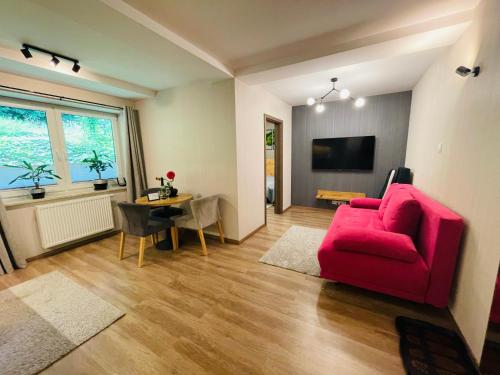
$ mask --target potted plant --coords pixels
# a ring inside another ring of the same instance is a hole
[[[5,167],[14,168],[18,168],[26,170],[27,172],[17,177],[13,180],[8,183],[11,184],[19,180],[29,180],[33,181],[34,187],[29,191],[33,199],[41,199],[45,197],[45,189],[40,187],[40,181],[42,178],[54,180],[55,178],[60,179],[62,178],[56,174],[50,169],[48,169],[48,165],[45,164],[34,167],[31,163],[23,160],[21,165],[17,166],[11,165],[4,165]]]
[[[102,172],[113,166],[111,162],[104,159],[107,158],[103,155],[98,155],[96,151],[92,149],[93,156],[88,158],[83,159],[81,162],[88,165],[90,171],[94,171],[98,174],[98,179],[94,180],[94,190],[106,190],[108,185],[108,180],[102,178]]]
[[[170,192],[169,196],[172,197],[173,197],[177,196],[178,190],[179,189],[174,188],[172,184],[175,178],[175,172],[173,171],[169,171],[166,173],[167,181],[167,186]]]

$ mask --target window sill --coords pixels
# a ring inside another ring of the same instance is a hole
[[[127,187],[118,186],[111,186],[106,190],[96,191],[91,188],[78,189],[56,192],[47,192],[45,198],[35,200],[28,196],[7,198],[3,198],[2,202],[8,210],[18,208],[29,206],[34,206],[51,202],[85,197],[106,194],[112,194],[117,192],[126,191]]]

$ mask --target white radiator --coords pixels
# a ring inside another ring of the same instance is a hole
[[[112,229],[114,228],[111,200],[111,195],[101,195],[36,206],[36,215],[42,246],[45,249],[49,248]]]

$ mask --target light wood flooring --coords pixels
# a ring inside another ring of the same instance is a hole
[[[112,237],[30,263],[27,268],[0,278],[1,290],[49,271],[58,270],[125,312],[124,317],[48,368],[46,374],[322,374],[404,374],[398,351],[398,337],[394,327],[394,318],[400,314],[452,326],[447,311],[412,303],[259,263],[259,259],[292,224],[327,229],[334,211],[300,207],[292,207],[280,216],[269,211],[267,225],[241,245],[221,244],[214,239],[207,239],[209,257],[203,257],[196,237],[189,237],[176,253],[155,250],[150,244],[146,251],[144,267],[140,269],[136,267],[138,243],[134,238],[127,239],[124,261],[118,261],[119,235]]]

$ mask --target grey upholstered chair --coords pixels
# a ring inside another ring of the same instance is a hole
[[[221,220],[220,210],[218,206],[219,196],[214,195],[206,197],[192,200],[189,203],[189,213],[185,215],[171,218],[174,220],[176,229],[179,228],[184,228],[196,230],[198,234],[201,243],[203,255],[208,255],[204,236],[203,229],[216,223],[218,229],[220,242],[224,244],[224,235]]]
[[[183,215],[183,210],[184,209],[170,206],[164,206],[166,207],[153,208],[150,212],[150,216],[154,219],[163,219],[167,218],[168,219],[173,216]],[[143,190],[141,196],[145,196],[151,193],[155,193],[160,191],[160,188],[148,188],[150,189]]]
[[[119,202],[118,205],[122,215],[122,228],[119,253],[119,260],[123,259],[126,234],[140,237],[138,267],[142,267],[143,264],[146,238],[150,236],[154,245],[157,241],[157,233],[169,227],[172,227],[174,223],[170,219],[169,223],[165,220],[159,221],[152,220],[150,217],[150,207],[145,205],[141,205],[133,203]]]

